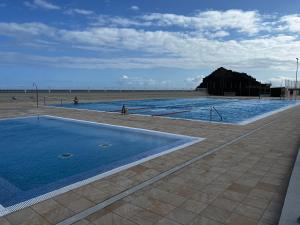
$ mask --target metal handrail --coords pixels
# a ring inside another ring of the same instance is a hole
[[[36,106],[38,109],[39,105],[39,98],[38,87],[36,83],[34,81],[33,86],[34,88],[35,86],[36,92]]]
[[[212,121],[212,111],[214,110],[220,118],[220,121],[223,121],[223,117],[222,116],[217,109],[213,106],[211,106],[210,109],[210,121]]]
[[[47,100],[49,103],[49,100],[55,100],[59,101],[61,106],[63,105],[63,101],[67,101],[69,99],[64,98],[54,97],[44,96],[43,101],[44,105],[47,105]]]

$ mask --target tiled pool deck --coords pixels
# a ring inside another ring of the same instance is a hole
[[[183,149],[152,160],[98,181],[10,214],[0,218],[0,224],[7,225],[26,224],[30,225],[39,224],[56,224],[100,203],[109,198],[138,184],[211,150],[219,150],[198,160],[174,173],[80,220],[73,224],[80,225],[95,224],[108,225],[123,225],[135,224],[146,225],[157,224],[166,225],[170,224],[211,225],[227,224],[234,225],[274,225],[278,223],[290,175],[299,145],[300,127],[300,106],[296,107],[244,126],[240,126],[187,121],[135,116],[130,115],[126,116],[96,112],[88,112],[64,109],[44,108],[37,110],[24,104],[19,106],[11,104],[0,104],[0,118],[40,113],[100,122],[155,130],[207,138],[204,141]]]

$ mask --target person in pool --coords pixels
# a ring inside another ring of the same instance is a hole
[[[76,95],[73,100],[74,104],[78,104],[79,102],[79,100]]]
[[[123,105],[121,110],[121,114],[124,115],[128,113],[128,109],[124,106],[126,105]]]

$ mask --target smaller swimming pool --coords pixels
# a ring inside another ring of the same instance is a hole
[[[7,119],[0,120],[0,215],[23,206],[32,204],[80,186],[143,162],[204,140],[199,138],[141,129],[117,126],[50,116],[31,117]]]

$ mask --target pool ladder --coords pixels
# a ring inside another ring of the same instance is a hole
[[[210,106],[210,121],[212,121],[212,112],[215,111],[219,117],[221,122],[222,120],[223,122],[223,117],[222,116],[219,112],[214,106]]]

